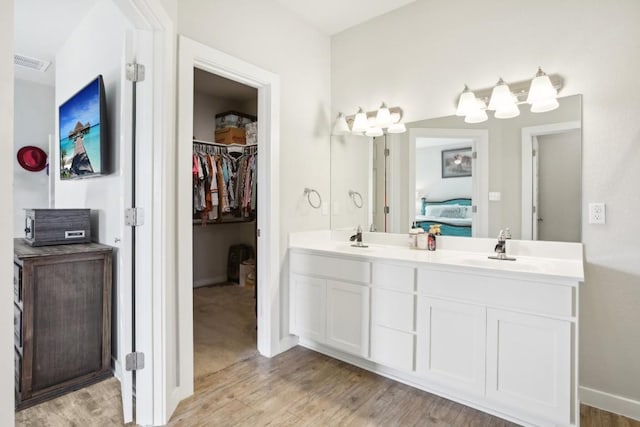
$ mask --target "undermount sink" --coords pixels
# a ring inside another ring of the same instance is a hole
[[[535,272],[544,271],[544,262],[537,261],[533,263],[527,260],[520,259],[516,256],[516,260],[504,260],[492,259],[487,256],[482,257],[478,256],[479,257],[461,257],[457,259],[460,264],[474,266],[490,268],[498,268],[507,267],[520,271]]]

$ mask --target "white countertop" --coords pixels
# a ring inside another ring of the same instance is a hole
[[[379,233],[363,233],[363,242],[367,248],[352,247],[348,237],[352,233],[331,231],[292,232],[289,241],[289,248],[330,254],[375,260],[387,260],[414,263],[418,266],[429,267],[461,268],[500,274],[516,273],[532,278],[552,278],[580,282],[584,280],[582,244],[578,243],[550,242],[507,240],[507,256],[516,257],[516,261],[497,260],[489,259],[488,255],[494,255],[493,249],[497,241],[496,239],[438,236],[438,247],[436,251],[430,251],[408,248],[406,235]]]

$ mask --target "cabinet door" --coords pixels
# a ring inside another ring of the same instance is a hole
[[[480,395],[484,395],[485,379],[485,348],[486,326],[486,309],[482,306],[462,303],[425,297],[421,297],[418,312],[418,342],[416,368],[418,372],[431,379],[449,387]]]
[[[291,274],[291,288],[292,292],[291,305],[292,303],[291,312],[292,317],[291,332],[301,337],[311,339],[318,342],[324,342],[325,332],[325,316],[326,280],[301,275]]]
[[[488,309],[487,314],[487,397],[497,402],[534,414],[544,414],[556,423],[569,424],[571,411],[571,322],[500,310]]]
[[[359,356],[368,357],[369,337],[369,288],[365,286],[328,280],[327,285],[327,328],[326,343],[336,348]]]

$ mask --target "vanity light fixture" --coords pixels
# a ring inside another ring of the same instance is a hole
[[[350,133],[350,129],[345,117],[343,113],[341,112],[340,111],[337,118],[333,128],[332,134],[335,135],[343,135],[348,134]]]
[[[469,123],[480,123],[488,118],[485,110],[494,110],[496,118],[504,119],[518,116],[520,112],[517,104],[527,103],[531,105],[531,112],[536,113],[550,111],[558,107],[557,95],[563,86],[563,78],[558,75],[548,75],[539,68],[533,80],[521,81],[507,85],[501,77],[494,88],[472,91],[466,86],[458,98],[457,103],[456,115],[465,117],[464,122]],[[489,104],[485,108],[474,105],[474,100]]]
[[[531,105],[531,112],[544,112],[553,110],[559,106],[557,99],[557,91],[554,87],[548,75],[539,67],[535,77],[531,82],[526,102]]]
[[[388,128],[392,123],[391,114],[386,104],[387,103],[382,102],[381,107],[377,110],[376,119],[376,123],[377,127],[382,128]]]
[[[361,107],[359,107],[358,111],[355,116],[351,130],[354,133],[365,132],[369,127],[367,115]]]
[[[351,125],[350,130],[352,134],[364,134],[369,137],[382,136],[385,132],[390,134],[406,132],[406,127],[403,122],[403,110],[399,107],[388,107],[384,101],[378,110],[366,112],[360,107],[355,115],[348,116],[344,117],[343,113],[339,113],[334,124],[332,132],[333,135],[343,135],[348,133],[349,125]]]

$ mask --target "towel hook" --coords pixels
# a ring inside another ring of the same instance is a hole
[[[349,190],[348,193],[355,206],[358,208],[362,208],[363,206],[363,200],[362,195],[358,192],[354,190]]]
[[[317,209],[321,207],[322,201],[321,197],[318,191],[314,189],[309,188],[305,188],[304,190],[304,194],[307,198],[309,205],[315,209]],[[313,203],[311,196],[314,192],[318,200],[316,204]]]

